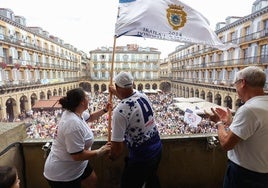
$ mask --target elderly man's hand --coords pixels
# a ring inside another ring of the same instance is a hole
[[[207,112],[205,112],[208,117],[209,117],[210,121],[216,122],[220,121],[220,119],[216,113],[213,108],[211,108],[212,114]]]
[[[222,121],[228,125],[230,125],[232,121],[232,114],[229,108],[228,107],[226,112],[224,109],[220,108],[211,108],[212,113],[213,111],[214,116],[216,116],[215,120],[218,120],[213,122]]]

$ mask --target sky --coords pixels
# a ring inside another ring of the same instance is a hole
[[[65,41],[64,42],[72,45],[78,49],[83,51],[89,54],[89,51],[102,47],[112,47],[114,40],[114,32],[119,1],[120,0],[41,0],[0,0],[0,8],[9,8],[18,16],[23,16],[26,20],[26,26],[31,27],[40,27],[51,35],[55,36]],[[243,17],[250,14],[252,6],[252,4],[256,1],[254,0],[183,0],[184,3],[203,14],[210,21],[210,26],[214,31],[217,22],[224,22],[227,16],[239,16]],[[161,53],[161,58],[166,58],[180,43],[176,42],[136,37],[123,36],[116,39],[116,46],[124,46],[128,44],[137,44],[142,47],[156,47]]]

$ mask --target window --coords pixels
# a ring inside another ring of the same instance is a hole
[[[268,45],[266,44],[267,45],[262,45],[261,48],[261,57],[260,62],[262,63],[266,63],[268,59]]]
[[[123,60],[126,61],[128,60],[128,55],[123,55]]]
[[[250,27],[249,26],[245,28],[245,35],[249,35],[250,33]]]
[[[264,23],[264,25],[265,37],[268,33],[268,20],[265,20]]]
[[[264,55],[268,55],[268,45],[267,44],[262,46],[261,47],[261,55],[263,56]]]
[[[247,48],[245,49],[243,49],[243,58],[247,58],[249,55],[249,53],[248,55],[249,49]]]

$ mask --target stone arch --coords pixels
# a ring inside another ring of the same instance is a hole
[[[190,90],[190,97],[194,97],[194,89],[192,87]]]
[[[152,89],[156,90],[157,88],[158,90],[157,84],[155,83],[153,84],[152,85]]]
[[[63,96],[65,96],[67,91],[67,90],[64,86],[63,91]]]
[[[26,96],[24,95],[22,96],[21,96],[19,100],[20,102],[20,112],[23,113],[27,112],[29,109],[26,107],[28,107],[27,103],[28,105],[28,100]]]
[[[236,110],[235,108],[236,111],[240,106],[242,106],[244,104],[241,99],[237,99],[235,105]]]
[[[213,96],[212,92],[208,92],[207,95],[207,101],[212,103],[213,102],[212,98],[213,100]]]
[[[98,84],[94,84],[94,92],[98,92],[99,90],[99,85]]]
[[[79,82],[79,87],[83,88],[85,91],[90,92],[91,92],[91,84],[87,82],[81,82],[80,84]]]
[[[138,90],[141,91],[143,90],[143,86],[140,82],[140,84],[138,84]]]
[[[214,103],[221,106],[222,102],[222,98],[220,94],[216,94],[214,100],[215,102]]]
[[[189,89],[190,88],[186,87],[185,92],[185,97],[188,98],[189,98]]]
[[[45,99],[45,95],[44,91],[41,91],[39,95],[40,100],[44,100]]]
[[[58,95],[61,96],[62,96],[62,88],[59,88],[58,91]]]
[[[104,84],[102,84],[101,87],[101,92],[103,92],[107,90],[107,86]]]
[[[9,122],[13,122],[15,118],[16,108],[16,102],[14,98],[10,98],[6,101],[5,105],[6,107],[7,121]]]
[[[167,82],[164,82],[160,83],[160,88],[158,88],[164,92],[170,92],[171,90],[171,83]]]
[[[37,93],[33,93],[30,97],[31,101],[31,107],[33,107],[33,106],[36,102],[38,99],[37,95],[35,94]]]
[[[150,84],[148,83],[145,84],[145,89],[151,89]]]
[[[234,108],[232,106],[233,99],[232,101],[232,98],[230,96],[226,96],[224,100],[224,106],[229,108],[230,109]]]
[[[53,96],[57,96],[58,94],[57,89],[54,89],[53,92]]]
[[[52,94],[51,90],[48,90],[47,93],[47,99],[51,99],[49,98],[53,95]]]
[[[182,86],[182,96],[185,97],[185,86]]]
[[[202,90],[200,96],[200,98],[205,100],[205,92],[206,91]]]
[[[195,97],[199,97],[199,90],[197,88],[195,91]]]

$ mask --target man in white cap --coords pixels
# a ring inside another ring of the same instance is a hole
[[[112,122],[112,134],[111,138],[112,148],[110,158],[113,160],[117,159],[122,153],[124,148],[124,144],[126,144],[129,151],[129,154],[125,161],[125,166],[121,180],[121,188],[140,188],[145,184],[150,187],[158,188],[160,185],[157,175],[157,170],[160,162],[162,151],[162,145],[156,123],[155,122],[153,109],[150,101],[145,94],[133,89],[134,80],[131,74],[126,72],[121,72],[114,78],[115,86],[116,87],[110,86],[110,92],[118,97],[121,101],[113,111]]]

